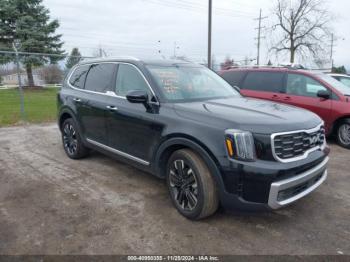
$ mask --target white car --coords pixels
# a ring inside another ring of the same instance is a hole
[[[336,79],[344,84],[350,88],[350,77],[349,75],[341,74],[335,74],[331,73],[333,74],[328,74],[332,77]]]

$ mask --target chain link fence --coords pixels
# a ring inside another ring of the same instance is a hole
[[[57,117],[56,98],[57,94],[67,70],[65,67],[67,57],[65,56],[56,64],[49,64],[41,66],[33,66],[30,70],[24,65],[19,62],[19,68],[17,67],[16,60],[11,58],[12,62],[5,63],[0,64],[0,127],[26,123],[39,123],[55,121]],[[0,49],[0,61],[2,56],[15,56],[14,52],[2,52]],[[31,55],[49,56],[49,54],[24,54],[18,53],[19,61],[21,61],[21,56]],[[31,83],[33,79],[34,84]]]
[[[56,98],[57,94],[65,75],[69,69],[66,68],[66,64],[71,64],[73,59],[76,63],[81,59],[89,59],[93,57],[72,56],[62,55],[52,55],[56,57],[61,56],[61,60],[56,64],[48,64],[41,66],[32,66],[30,69],[21,63],[22,58],[29,56],[38,56],[46,59],[53,54],[19,52],[0,50],[0,127],[14,125],[24,123],[39,123],[55,121],[57,117]],[[218,64],[213,61],[213,70],[218,71],[226,63]],[[247,63],[251,63],[255,60],[248,59],[240,61],[235,61],[240,64]],[[175,57],[177,59],[187,60],[182,57]],[[9,56],[11,62],[5,63],[3,61],[9,61]],[[70,63],[67,63],[67,59],[70,59]],[[233,61],[227,61],[229,62],[233,64]]]

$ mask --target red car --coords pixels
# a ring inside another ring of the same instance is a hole
[[[344,147],[350,149],[350,88],[330,76],[320,72],[280,67],[254,67],[250,68],[239,68],[224,70],[220,72],[221,76],[234,87],[239,88],[242,95],[250,97],[259,98],[292,105],[304,108],[313,112],[320,116],[324,120],[327,135],[335,134],[339,144]]]

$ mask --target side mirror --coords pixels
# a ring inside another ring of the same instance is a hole
[[[324,90],[320,90],[317,92],[317,96],[324,99],[329,99],[331,95],[329,91]]]
[[[147,104],[148,102],[148,94],[144,91],[138,90],[134,90],[136,91],[131,91],[127,93],[126,98],[130,103],[138,103]]]

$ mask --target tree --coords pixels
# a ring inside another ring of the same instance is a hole
[[[324,57],[320,57],[318,58],[313,61],[316,66],[321,69],[324,69],[327,65],[328,63],[329,65],[329,58]]]
[[[60,39],[62,35],[54,33],[59,26],[58,20],[54,20],[50,21],[49,10],[42,5],[42,0],[0,0],[0,45],[11,51],[14,40],[20,40],[21,46],[20,51],[38,53],[47,53],[55,55],[61,55],[65,52],[61,50],[63,43]],[[28,78],[28,86],[34,86],[34,83],[32,70],[33,66],[39,66],[49,62],[54,63],[63,58],[59,56],[49,56],[25,55],[20,58],[21,62],[25,65]],[[7,61],[14,61],[14,56],[8,56]]]
[[[237,65],[233,62],[235,61],[229,57],[228,55],[225,59],[226,60],[222,63],[220,65],[221,70],[223,70],[231,68],[231,67]]]
[[[78,63],[81,59],[81,54],[78,49],[79,48],[73,48],[70,55],[67,60],[66,65],[65,64],[66,69],[70,69],[71,68]]]
[[[63,78],[63,72],[59,67],[58,65],[52,64],[53,65],[48,65],[39,70],[39,73],[42,79],[44,79],[45,83],[48,84],[57,84],[61,82]]]
[[[341,66],[339,67],[333,67],[332,69],[332,73],[345,74],[347,74],[347,70],[346,70],[345,66]]]
[[[305,57],[310,54],[316,59],[322,52],[325,52],[325,48],[330,35],[328,26],[331,20],[330,14],[326,8],[324,0],[297,0],[293,1],[287,0],[277,0],[277,4],[274,10],[274,14],[278,22],[274,25],[273,29],[281,31],[279,32],[277,41],[273,43],[271,49],[277,53],[284,52],[288,52],[290,56],[290,62],[294,64],[295,60],[296,54]]]

